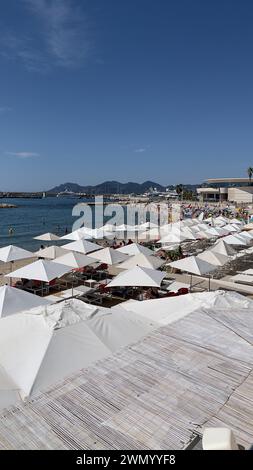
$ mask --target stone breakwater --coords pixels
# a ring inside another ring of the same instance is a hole
[[[17,206],[13,204],[1,203],[0,205],[0,209],[9,208],[17,208]]]

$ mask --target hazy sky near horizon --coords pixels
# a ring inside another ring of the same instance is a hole
[[[245,176],[247,167],[253,164],[253,2],[248,0],[12,0],[1,0],[0,39],[0,190],[45,190],[61,183],[97,184],[106,180],[133,181],[140,182],[151,180],[162,184],[197,183],[208,177]]]

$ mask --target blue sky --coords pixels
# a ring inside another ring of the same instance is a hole
[[[249,0],[13,0],[1,0],[0,39],[0,190],[46,190],[60,183],[70,181],[82,184],[96,184],[105,180],[136,181],[142,182],[148,179],[164,184],[197,183],[208,177],[231,176],[246,176],[246,168],[253,163],[253,2]]]

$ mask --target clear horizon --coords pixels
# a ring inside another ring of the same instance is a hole
[[[11,0],[2,0],[0,27],[0,62],[1,66],[0,123],[1,132],[0,149],[0,191],[45,191],[66,182],[73,182],[83,186],[99,184],[104,181],[139,182],[150,180],[163,185],[176,184],[200,184],[207,178],[224,177],[247,177],[247,167],[253,166],[252,119],[253,92],[252,88],[253,66],[251,61],[253,45],[253,4],[248,0],[216,0],[205,2],[201,0],[131,0],[127,2],[96,0],[85,2],[78,0]]]

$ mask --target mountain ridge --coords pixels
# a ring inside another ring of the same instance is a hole
[[[77,193],[95,194],[132,194],[130,193],[138,194],[142,194],[150,190],[150,188],[156,188],[160,192],[164,192],[168,188],[172,188],[175,186],[171,185],[164,186],[158,183],[149,180],[142,183],[138,183],[132,182],[122,183],[117,181],[111,180],[113,181],[106,181],[100,184],[96,185],[89,185],[83,186],[76,183],[66,182],[68,183],[61,184],[47,191],[47,193],[58,193],[66,191],[69,191]],[[182,185],[187,188],[195,189],[198,185],[188,185]]]

